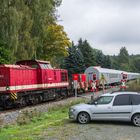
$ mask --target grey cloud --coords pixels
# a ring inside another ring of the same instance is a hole
[[[132,53],[131,46],[133,49],[133,53],[140,53],[140,49],[138,49],[140,46],[140,0],[86,0],[63,0],[63,3],[59,10],[60,16],[63,21],[59,23],[63,25],[64,25],[66,31],[71,39],[72,40],[77,41],[80,37],[85,38],[92,44],[97,48],[102,49],[105,54],[107,49],[110,54],[112,54],[113,53],[112,49],[115,48],[116,52],[115,53],[118,53],[119,48],[123,45],[127,45],[126,46]],[[107,48],[105,47],[108,46]]]

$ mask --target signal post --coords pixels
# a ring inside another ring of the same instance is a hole
[[[91,92],[93,92],[93,95],[91,96],[91,100],[95,99],[94,98],[94,94],[97,90],[97,78],[96,74],[93,74],[93,80],[91,80]]]
[[[127,76],[127,74],[122,73],[122,77],[120,89],[125,90],[126,88]]]
[[[77,97],[77,93],[78,83],[78,74],[73,74],[73,86],[75,93],[75,97]]]

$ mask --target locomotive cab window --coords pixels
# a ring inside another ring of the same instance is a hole
[[[44,63],[40,64],[41,69],[52,69],[52,66],[49,64],[42,64]]]
[[[63,72],[61,72],[61,78],[62,82],[67,81],[67,73]]]

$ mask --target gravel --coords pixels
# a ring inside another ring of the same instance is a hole
[[[77,124],[79,123],[68,121],[68,119],[64,126],[62,126],[58,128],[54,127],[54,128],[50,130],[53,131],[54,135],[53,136],[49,136],[44,139],[48,140],[140,140],[140,128],[138,127],[134,127],[131,123],[117,122],[92,122],[89,124],[83,125]],[[49,130],[47,130],[48,132],[49,134]],[[54,133],[55,132],[57,133]]]

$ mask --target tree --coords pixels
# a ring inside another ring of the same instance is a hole
[[[129,55],[127,50],[126,47],[122,47],[120,50],[120,52],[118,56],[118,61],[121,63],[129,63]]]
[[[120,68],[120,66],[118,62],[118,56],[113,55],[115,56],[110,56],[111,58],[111,64],[112,64],[111,68],[114,69],[119,70]]]
[[[140,56],[139,58],[135,58],[133,62],[134,68],[135,66],[135,71],[139,73],[140,73]]]
[[[111,68],[112,64],[111,59],[109,55],[105,55],[107,56],[104,56],[103,64],[102,64],[104,68]]]
[[[11,51],[12,58],[11,61],[12,62],[19,59],[30,59],[34,57],[36,57],[39,59],[47,59],[51,60],[53,57],[62,55],[66,55],[67,52],[66,47],[68,47],[70,43],[70,42],[63,28],[63,26],[58,25],[57,22],[58,16],[56,13],[56,8],[61,5],[61,0],[7,0],[0,0],[0,33],[0,39],[7,44],[7,49]]]
[[[122,47],[120,50],[120,52],[118,56],[118,62],[120,66],[121,71],[122,70],[129,71],[130,70],[129,59],[129,55],[127,50],[126,47]]]
[[[96,52],[96,64],[102,67],[104,67],[104,53],[103,55],[102,51],[98,50]]]
[[[62,67],[68,70],[69,74],[69,76],[70,76],[75,73],[83,73],[85,69],[84,60],[83,56],[79,48],[72,43],[72,46],[68,48],[68,55],[64,60]]]
[[[10,57],[10,52],[11,51],[7,50],[7,44],[4,43],[0,41],[0,64],[8,64],[9,63],[11,58]]]
[[[78,42],[78,45],[77,46],[80,50],[83,56],[86,68],[90,66],[92,66],[96,65],[96,61],[95,63],[96,59],[95,56],[96,58],[96,53],[94,49],[92,48],[91,47],[87,40],[84,40],[84,42],[81,38]]]
[[[67,56],[67,49],[70,45],[70,43],[69,38],[68,38],[66,33],[64,31],[63,26],[55,24],[51,25],[47,27],[45,32],[46,34],[43,39],[43,44],[42,51],[43,51],[40,57],[45,60],[48,59],[48,60],[52,60],[57,57],[62,56]]]

